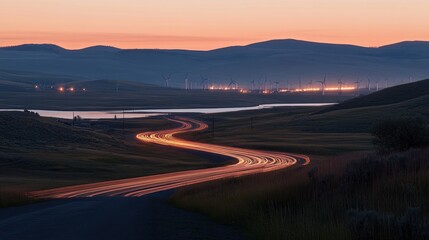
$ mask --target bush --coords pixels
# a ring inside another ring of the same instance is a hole
[[[413,148],[419,148],[424,147],[429,145],[429,130],[427,121],[425,119],[418,117],[405,117],[407,118],[388,119],[375,124],[371,131],[371,133],[374,137],[373,143],[377,146],[378,150],[383,153],[386,153],[394,151],[404,151]]]
[[[385,214],[375,211],[366,211],[350,210],[347,212],[348,218],[348,225],[353,234],[354,238],[360,240],[370,240],[387,239],[392,240],[413,239],[420,240],[428,239],[429,235],[429,227],[428,220],[423,217],[420,208],[408,208],[406,212],[401,216],[390,214]]]

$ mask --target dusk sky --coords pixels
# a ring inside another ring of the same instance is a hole
[[[429,0],[289,0],[190,0],[183,1],[171,0],[27,0],[0,0],[0,46],[16,45],[26,43],[53,43],[71,49],[87,47],[93,45],[107,45],[125,48],[163,48],[210,49],[232,45],[241,45],[270,39],[291,38],[313,41],[337,43],[347,43],[365,46],[377,46],[405,40],[429,40],[429,20],[427,13],[429,6]]]

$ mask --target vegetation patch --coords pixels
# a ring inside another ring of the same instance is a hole
[[[296,167],[277,172],[201,184],[180,189],[176,192],[171,201],[178,206],[191,210],[204,213],[222,222],[241,226],[252,239],[427,239],[429,207],[429,158],[429,148],[385,155],[370,154],[365,156],[353,155],[340,156],[320,161],[312,167]],[[405,229],[397,236],[398,228]],[[391,231],[394,226],[396,231]]]
[[[379,151],[384,153],[394,151],[403,151],[408,149],[413,148],[425,147],[429,145],[429,126],[427,122],[424,118],[418,117],[407,117],[401,118],[386,119],[375,124],[371,132],[374,137],[374,143],[377,147]]]
[[[23,191],[17,190],[8,190],[0,188],[0,208],[10,207],[22,205],[32,203],[37,201],[36,199],[32,198],[29,196]]]

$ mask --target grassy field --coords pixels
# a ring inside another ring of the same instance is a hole
[[[301,153],[316,156],[336,155],[347,152],[360,151],[369,151],[373,149],[368,132],[351,130],[347,131],[341,129],[333,130],[325,129],[322,123],[314,123],[314,125],[306,125],[311,114],[320,110],[320,108],[277,108],[275,109],[219,114],[198,116],[203,120],[210,124],[210,128],[205,131],[185,135],[186,138],[197,141],[204,141],[212,143],[229,145],[238,147],[279,151]],[[214,134],[213,131],[213,120],[214,122]]]
[[[246,232],[250,239],[425,239],[429,222],[427,217],[429,213],[429,195],[427,190],[429,186],[429,162],[427,158],[429,151],[426,149],[380,157],[375,155],[361,156],[356,153],[321,159],[309,168],[297,167],[266,174],[224,180],[187,187],[178,190],[172,198],[172,203],[186,209],[203,213],[221,222],[241,226]]]
[[[226,164],[225,160],[215,162],[196,152],[187,152],[158,146],[139,143],[134,137],[136,133],[157,128],[172,128],[171,123],[163,118],[129,119],[125,120],[125,133],[122,129],[123,125],[122,120],[115,120],[91,121],[89,125],[72,127],[69,122],[60,122],[55,119],[43,118],[31,113],[17,112],[1,112],[0,120],[0,191],[19,189],[24,191],[112,179],[117,179],[190,169],[210,167]]]
[[[308,154],[312,157],[312,164],[307,167],[295,166],[288,169],[266,174],[229,179],[186,187],[179,189],[171,199],[173,204],[186,209],[203,213],[218,221],[242,227],[250,239],[429,239],[429,177],[429,149],[423,149],[385,155],[373,154],[372,137],[368,134],[373,124],[384,119],[403,116],[429,116],[429,94],[414,95],[412,91],[397,99],[393,100],[398,89],[394,88],[387,93],[382,91],[376,94],[390,99],[388,103],[352,107],[349,102],[331,108],[295,109],[283,108],[253,112],[219,114],[201,117],[212,123],[212,129],[204,132],[189,134],[185,138],[235,146],[293,152]],[[362,102],[370,103],[375,96],[361,97]],[[417,82],[414,87],[421,86]]]

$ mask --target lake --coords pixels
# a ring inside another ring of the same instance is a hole
[[[216,108],[194,108],[172,109],[140,109],[121,111],[123,110],[103,111],[69,111],[47,110],[30,110],[28,111],[36,112],[41,116],[68,119],[72,119],[74,115],[86,119],[111,119],[116,117],[119,118],[140,118],[171,114],[172,113],[203,113],[208,114],[217,113],[236,112],[241,111],[256,110],[279,107],[317,107],[334,105],[337,103],[286,103],[282,104],[265,104],[249,107],[238,107]],[[21,109],[0,109],[0,111],[24,111]]]

